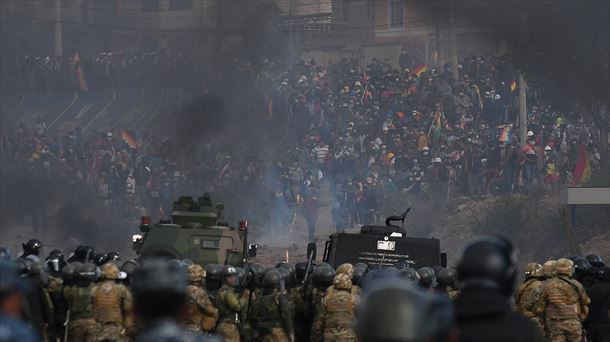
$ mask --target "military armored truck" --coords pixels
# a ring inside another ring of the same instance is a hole
[[[140,227],[141,234],[137,234],[132,237],[133,248],[140,260],[153,257],[165,257],[173,259],[187,258],[204,267],[209,264],[222,264],[236,266],[242,266],[251,257],[256,256],[257,244],[248,243],[248,232],[247,221],[240,221],[238,228],[234,228],[219,220],[222,216],[223,204],[218,204],[215,208],[209,194],[206,194],[195,201],[192,197],[181,197],[173,203],[173,208],[171,220],[162,220],[158,223],[152,224],[149,217],[142,217]]]
[[[366,225],[361,227],[360,233],[346,233],[342,232],[331,234],[325,245],[323,260],[335,268],[343,263],[353,263],[378,264],[384,266],[390,266],[401,264],[414,268],[440,265],[446,267],[446,254],[440,252],[440,240],[432,238],[417,238],[407,237],[404,222],[410,208],[400,216],[391,216],[386,219],[385,226]],[[403,225],[399,226],[391,224],[396,221],[401,221]]]

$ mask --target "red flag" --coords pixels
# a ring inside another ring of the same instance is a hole
[[[575,168],[573,174],[573,186],[579,186],[588,181],[590,174],[590,162],[587,156],[586,152],[585,145],[581,143],[579,147]]]

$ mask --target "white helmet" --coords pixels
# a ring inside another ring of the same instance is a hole
[[[435,157],[437,158],[434,158],[433,162],[436,163],[441,163],[442,161],[440,157]]]
[[[527,132],[527,136],[529,137],[534,136],[534,132],[530,130],[530,131]]]

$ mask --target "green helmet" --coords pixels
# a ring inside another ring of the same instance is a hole
[[[557,275],[572,276],[574,271],[574,263],[572,260],[565,258],[561,258],[557,260],[556,267]]]
[[[556,276],[557,272],[556,267],[557,261],[553,260],[546,261],[543,265],[542,273],[545,278],[551,278]]]
[[[543,266],[537,263],[529,263],[526,267],[525,272],[524,272],[526,277],[540,277],[542,276]]]
[[[313,275],[313,283],[315,287],[320,288],[328,288],[333,282],[335,275],[335,270],[330,267],[323,267],[321,268],[316,268]]]
[[[232,266],[225,266],[222,271],[222,276],[225,278],[227,278],[231,276],[237,276],[238,273],[236,268]]]
[[[263,286],[266,288],[277,288],[281,279],[281,275],[279,270],[274,268],[269,268],[265,273],[263,280]]]

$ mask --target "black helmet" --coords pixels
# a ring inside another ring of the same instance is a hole
[[[590,254],[585,257],[587,261],[588,260],[591,265],[599,267],[604,267],[605,265],[602,259],[599,255],[595,254]]]
[[[255,263],[251,265],[251,268],[258,279],[258,283],[261,284],[262,284],[263,277],[266,269],[262,264],[258,263]]]
[[[220,280],[222,274],[223,266],[218,264],[210,264],[205,267],[206,274],[206,279],[215,280]]]
[[[305,277],[305,273],[307,272],[307,267],[308,263],[304,262],[300,262],[295,265],[295,269],[296,275],[298,281],[301,282],[303,281]]]
[[[107,257],[107,261],[114,261],[119,262],[121,261],[121,257],[119,252],[113,251],[109,252],[108,252],[106,256]]]
[[[276,267],[284,268],[288,271],[288,275],[285,280],[288,287],[292,287],[296,282],[296,268],[294,264],[286,263],[279,263]]]
[[[420,277],[419,284],[420,286],[427,289],[432,288],[436,286],[436,276],[434,271],[433,268],[429,267],[423,267],[417,270],[417,272]]]
[[[508,297],[511,295],[514,289],[518,266],[516,251],[508,240],[494,236],[485,236],[479,238],[467,245],[464,249],[457,265],[458,279],[464,288],[473,287],[495,288]]]
[[[121,271],[125,273],[128,278],[131,278],[135,270],[137,269],[138,265],[135,261],[127,260],[129,261],[124,262],[122,266],[121,267]]]
[[[264,275],[263,282],[263,286],[266,288],[277,288],[279,285],[282,276],[281,275],[279,270],[274,268],[271,268],[267,269]]]
[[[332,285],[333,280],[335,275],[335,270],[330,267],[319,267],[314,270],[313,276],[313,285],[317,288],[321,289],[325,289]]]
[[[62,252],[58,250],[53,250],[46,259],[45,264],[46,264],[46,268],[50,273],[54,273],[56,274],[60,272],[65,267],[66,263],[64,260],[64,256]]]
[[[574,264],[575,273],[577,278],[581,280],[584,275],[586,275],[589,270],[592,266],[588,260],[582,257],[578,256],[573,256],[569,258]]]
[[[408,280],[414,284],[418,284],[420,280],[420,276],[418,272],[414,269],[409,267],[405,268],[400,271],[400,276],[405,279]]]
[[[220,288],[222,275],[223,266],[218,264],[210,264],[205,267],[206,275],[205,282],[207,290],[216,290]]]
[[[22,244],[23,252],[23,256],[32,255],[32,254],[38,256],[40,253],[42,249],[42,242],[36,239],[31,239],[24,244]]]
[[[457,288],[457,272],[455,269],[451,268],[444,268],[438,272],[437,279],[439,285],[452,287],[453,288]]]
[[[80,245],[75,249],[74,254],[74,260],[76,261],[83,262],[94,261],[95,253],[96,255],[95,250],[92,246],[86,245]]]
[[[132,289],[134,294],[148,294],[163,293],[186,294],[187,274],[185,268],[176,263],[172,263],[162,259],[150,259],[145,261],[134,271],[133,276]]]
[[[356,328],[359,340],[364,342],[373,341],[423,341],[436,340],[449,332],[453,324],[453,311],[451,303],[447,298],[431,293],[425,293],[421,291],[413,284],[405,281],[399,277],[386,277],[376,280],[372,280],[367,292],[363,297],[360,305]]]
[[[438,275],[441,270],[445,268],[439,265],[435,265],[437,266],[432,266],[433,271],[434,269],[435,275],[438,279]]]
[[[0,249],[0,261],[4,260],[5,261],[11,261],[12,259],[12,255],[9,249],[3,246],[1,246]]]
[[[363,267],[361,266],[357,267],[354,267],[352,277],[352,284],[360,286],[362,279],[366,271],[366,266]]]
[[[93,262],[98,266],[100,266],[106,263],[107,259],[107,255],[102,253],[98,254],[96,254],[93,258]]]

